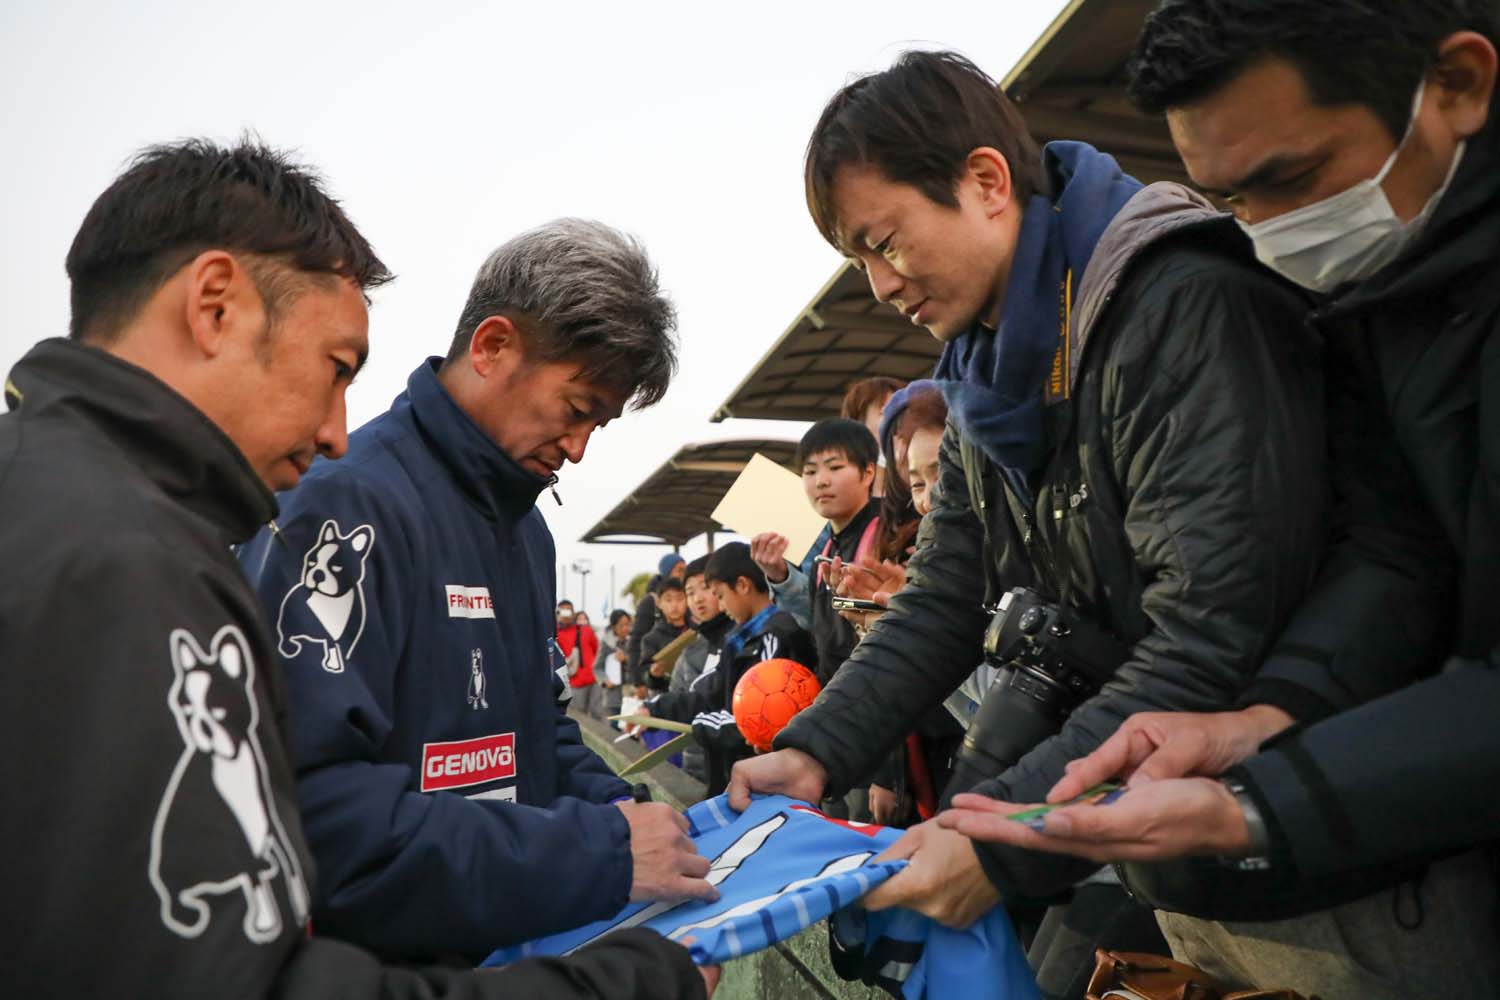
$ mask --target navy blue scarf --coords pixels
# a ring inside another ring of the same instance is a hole
[[[1081,142],[1052,142],[1044,148],[1044,167],[1054,182],[1055,198],[1034,195],[1027,203],[1006,286],[998,329],[992,332],[978,322],[945,346],[934,375],[961,430],[1015,483],[1027,483],[1047,460],[1043,426],[1044,388],[1058,348],[1061,325],[1061,289],[1070,269],[1077,288],[1100,236],[1123,205],[1143,186],[1122,171],[1114,159]]]

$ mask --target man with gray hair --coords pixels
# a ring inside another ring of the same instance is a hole
[[[714,898],[707,864],[685,836],[687,821],[665,804],[631,801],[631,791],[585,746],[560,700],[568,689],[553,634],[555,544],[535,504],[564,463],[581,461],[591,434],[629,407],[649,406],[663,396],[676,365],[675,313],[639,243],[599,223],[564,218],[524,234],[498,248],[480,269],[447,354],[421,363],[389,410],[352,435],[344,462],[314,464],[297,490],[280,498],[283,518],[241,550],[241,560],[272,621],[291,690],[291,744],[308,836],[321,876],[312,918],[322,933],[348,938],[393,958],[454,953],[476,961],[492,950],[614,914],[630,899]]]

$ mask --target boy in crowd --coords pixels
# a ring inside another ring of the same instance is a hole
[[[641,642],[641,682],[652,691],[665,691],[669,688],[671,671],[665,664],[656,662],[658,655],[687,629],[687,597],[683,581],[674,576],[662,580],[656,595],[657,623]]]
[[[871,497],[878,459],[878,446],[872,433],[860,422],[842,417],[816,422],[800,441],[795,463],[800,466],[804,490],[813,509],[828,519],[831,537],[820,554],[850,562],[871,552],[878,530],[878,503]],[[811,629],[818,652],[817,675],[825,686],[853,649],[857,638],[851,625],[832,610],[833,589],[821,565],[808,577],[785,560],[786,538],[771,532],[752,538],[751,549],[756,563],[762,568],[775,600]]]
[[[673,552],[662,556],[658,564],[658,571],[650,580],[645,594],[635,608],[635,618],[626,647],[628,657],[626,671],[638,688],[636,696],[644,698],[647,694],[643,680],[637,679],[650,662],[641,660],[641,649],[644,638],[650,633],[657,623],[655,596],[662,581],[670,577],[682,579],[685,568],[685,561],[680,554]]]
[[[732,697],[735,686],[748,668],[771,658],[789,658],[813,669],[818,654],[810,637],[792,615],[775,607],[764,575],[743,541],[724,545],[708,558],[702,577],[735,628],[726,635],[717,656],[710,655],[701,674],[687,690],[664,693],[650,700],[642,713],[693,724],[695,736],[706,752],[709,796],[724,792],[732,764],[752,754],[732,719]]]
[[[686,565],[684,584],[692,626],[698,636],[682,652],[672,669],[669,692],[687,691],[709,665],[710,660],[717,664],[724,639],[735,623],[722,609],[717,597],[706,581],[704,574],[710,555],[704,555]],[[693,746],[684,752],[684,770],[700,781],[707,781],[706,763],[702,750]]]
[[[842,417],[814,423],[800,442],[795,463],[801,468],[804,490],[812,507],[828,520],[831,534],[820,555],[852,563],[873,554],[879,534],[879,501],[873,495],[879,451],[874,435],[860,422]],[[818,654],[816,671],[820,684],[826,686],[859,641],[852,625],[832,609],[833,586],[823,563],[817,564],[809,577],[785,559],[787,538],[767,532],[752,539],[752,552],[770,585],[773,598],[812,631]],[[851,788],[846,806],[833,802],[824,805],[832,814],[858,820],[869,820],[866,786]]]

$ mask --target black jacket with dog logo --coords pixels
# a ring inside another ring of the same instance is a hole
[[[611,937],[600,950],[483,973],[447,967],[388,967],[353,946],[308,935],[312,877],[283,736],[283,683],[259,605],[229,551],[275,513],[275,502],[231,441],[197,409],[146,372],[92,347],[55,339],[38,345],[13,369],[5,391],[12,412],[0,418],[0,560],[0,747],[5,803],[0,812],[0,845],[11,860],[6,878],[0,996],[303,997],[546,997],[703,996],[703,986],[684,949],[634,930]]]

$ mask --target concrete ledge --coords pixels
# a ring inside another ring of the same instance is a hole
[[[755,1000],[766,997],[820,1000],[888,1000],[888,995],[878,989],[840,980],[830,965],[826,925],[821,922],[798,936],[759,953],[727,964],[714,1000]],[[662,764],[630,780],[646,783],[655,799],[683,809],[703,799],[706,786],[670,764]],[[579,724],[585,744],[594,751],[617,773],[644,754],[637,740],[614,741],[619,732],[603,721],[573,716]]]

